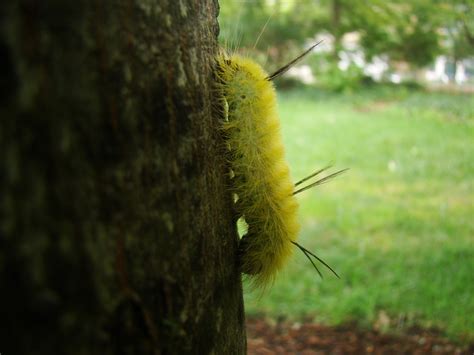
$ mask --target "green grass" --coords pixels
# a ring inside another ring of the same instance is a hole
[[[303,193],[299,196],[302,230],[299,241],[330,264],[341,276],[340,281],[324,270],[325,278],[321,280],[302,253],[296,250],[288,266],[279,275],[273,287],[263,295],[246,287],[245,296],[247,314],[264,313],[271,316],[310,317],[330,325],[354,320],[362,327],[373,326],[382,313],[391,319],[383,328],[392,331],[404,330],[411,325],[440,328],[454,339],[474,341],[474,99],[468,96],[452,95],[377,88],[355,94],[330,94],[308,89],[279,93],[279,101],[286,152],[295,181],[332,162],[337,169],[349,167],[350,171],[330,183]]]

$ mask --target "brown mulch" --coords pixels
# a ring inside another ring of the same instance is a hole
[[[271,354],[299,354],[303,355],[318,354],[456,354],[474,354],[474,344],[462,345],[451,342],[441,336],[439,332],[417,328],[413,328],[403,335],[393,335],[383,334],[375,330],[359,330],[356,325],[348,325],[336,327],[330,327],[308,322],[301,323],[286,321],[273,322],[260,318],[248,318],[247,323],[247,332],[248,354],[264,355]]]

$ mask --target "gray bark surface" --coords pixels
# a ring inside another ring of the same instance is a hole
[[[5,354],[120,354],[245,353],[245,339],[241,278],[235,261],[238,240],[232,216],[231,199],[226,188],[226,171],[213,88],[213,59],[217,51],[217,2],[213,0],[195,2],[138,0],[120,1],[9,0],[0,2],[0,65],[3,74],[0,80],[0,182],[0,254],[1,316],[0,353]]]

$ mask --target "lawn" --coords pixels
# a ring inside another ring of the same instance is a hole
[[[376,88],[351,94],[331,94],[311,89],[301,89],[279,93],[279,108],[287,157],[295,181],[328,164],[334,164],[334,169],[351,168],[348,172],[329,183],[299,194],[301,230],[299,241],[327,262],[342,276],[339,280],[325,270],[322,281],[303,254],[296,249],[289,264],[278,276],[272,288],[264,293],[245,287],[246,313],[251,314],[264,314],[274,317],[283,315],[291,318],[312,317],[315,321],[333,325],[355,321],[362,327],[375,327],[384,331],[404,331],[413,325],[438,328],[454,339],[474,340],[474,101],[473,96],[441,94],[390,88]]]

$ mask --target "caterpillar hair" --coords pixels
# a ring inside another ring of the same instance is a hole
[[[293,245],[297,246],[311,262],[321,277],[321,273],[311,258],[314,258],[339,277],[331,267],[313,253],[295,242],[300,228],[297,218],[298,205],[295,195],[310,188],[324,183],[345,171],[341,170],[313,182],[308,182],[329,168],[321,169],[294,184],[292,182],[288,165],[285,160],[276,101],[276,94],[272,81],[284,73],[317,46],[318,42],[286,65],[269,75],[258,64],[251,60],[238,55],[229,56],[222,52],[217,59],[217,74],[219,92],[224,102],[226,118],[223,123],[223,128],[229,149],[229,163],[231,171],[231,189],[236,199],[235,208],[238,216],[243,217],[248,227],[245,235],[241,238],[239,246],[239,261],[242,272],[250,276],[255,286],[263,287],[272,281],[292,253]],[[307,186],[296,188],[306,182]]]

